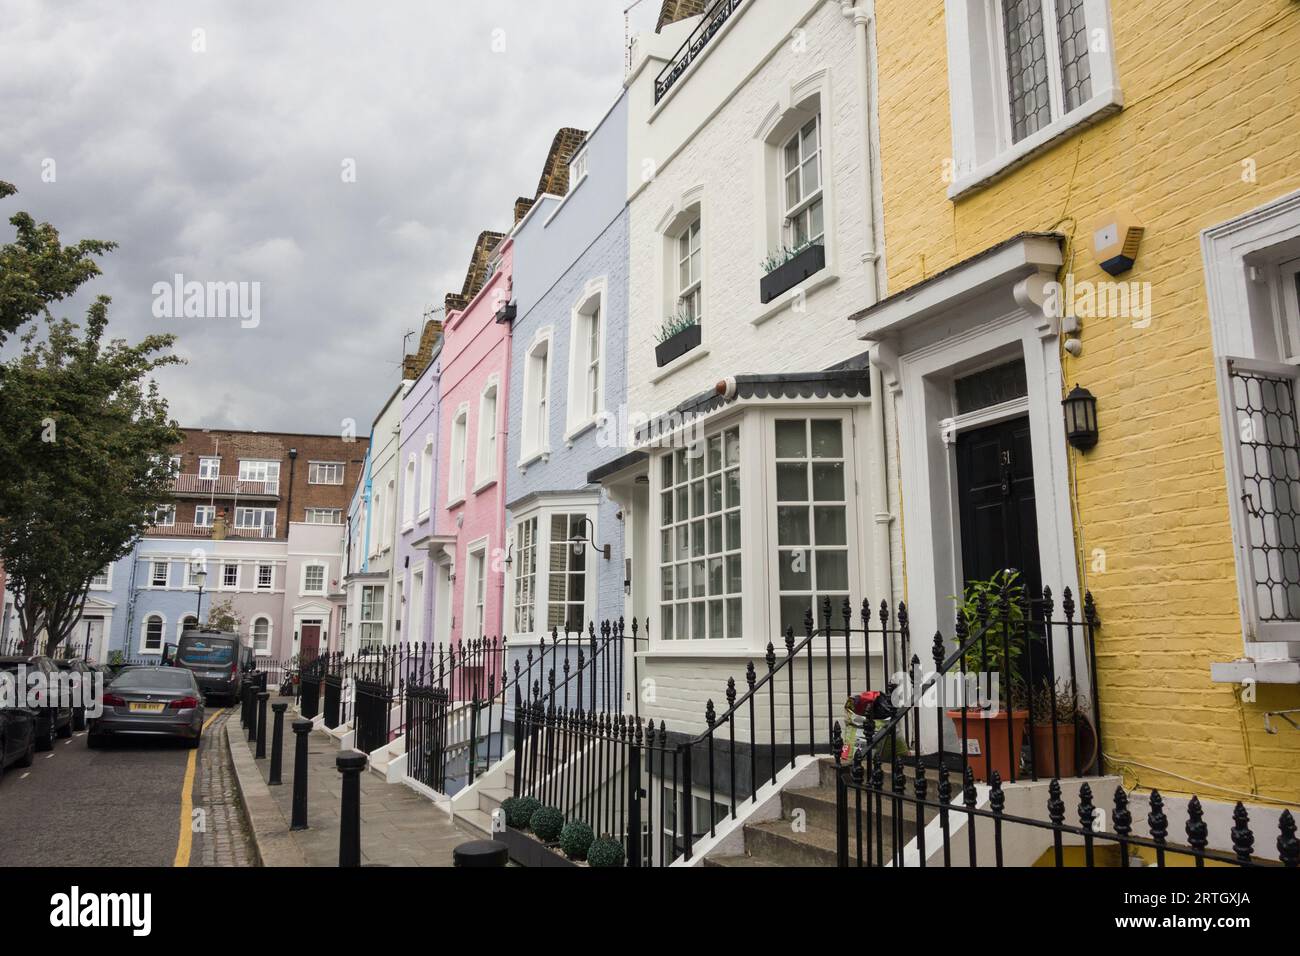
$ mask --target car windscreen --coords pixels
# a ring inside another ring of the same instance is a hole
[[[217,666],[228,665],[234,661],[235,645],[234,641],[194,638],[183,641],[178,652],[178,660],[185,664],[195,666]]]
[[[134,668],[123,672],[110,686],[115,690],[130,689],[153,690],[188,690],[194,688],[194,679],[189,671],[169,668]]]

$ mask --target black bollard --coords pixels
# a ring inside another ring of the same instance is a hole
[[[255,759],[265,759],[266,753],[267,708],[269,696],[269,692],[265,690],[259,690],[257,697],[256,746]]]
[[[358,751],[348,751],[339,754],[336,760],[337,769],[343,775],[340,826],[339,867],[360,867],[360,775],[365,768],[368,760],[367,755]]]
[[[292,807],[291,831],[303,830],[308,828],[307,786],[308,782],[308,754],[309,736],[314,726],[311,720],[296,720],[291,727],[296,736]]]
[[[287,702],[278,702],[271,705],[274,715],[271,760],[268,785],[281,785],[283,738],[283,725],[284,715],[288,706]]]
[[[246,724],[247,730],[247,739],[250,743],[256,741],[256,733],[257,721],[256,716],[257,694],[257,687],[255,682],[250,682],[246,687],[248,714],[248,719]]]
[[[464,843],[456,847],[453,852],[453,866],[458,867],[474,868],[503,867],[508,866],[509,858],[508,848],[505,843],[491,840],[483,840]]]
[[[241,684],[240,691],[240,703],[241,707],[240,716],[240,720],[241,726],[247,729],[250,725],[252,712],[251,703],[251,694],[253,690],[251,683],[246,680]]]

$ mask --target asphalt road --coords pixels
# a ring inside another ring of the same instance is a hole
[[[88,750],[84,731],[67,740],[55,740],[53,752],[38,753],[31,769],[8,768],[0,782],[0,866],[174,866],[180,841],[182,804],[191,750],[181,741],[145,738],[110,740],[103,749]],[[218,714],[204,732],[193,780],[193,805],[207,810],[206,820],[225,821],[238,816],[225,807],[204,808],[205,798],[213,789],[204,785],[217,756],[223,757],[222,724],[234,710],[208,706],[207,717]],[[217,842],[217,835],[208,826],[192,834],[189,865],[203,865],[205,841]]]

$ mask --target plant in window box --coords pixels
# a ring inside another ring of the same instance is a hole
[[[822,241],[809,241],[792,247],[784,246],[777,252],[767,257],[761,265],[764,274],[760,282],[760,296],[763,304],[767,304],[788,290],[825,268],[825,249]]]
[[[988,782],[991,770],[997,770],[1004,781],[1012,780],[1012,758],[1018,767],[1028,719],[1028,695],[1020,674],[1019,662],[1029,642],[1036,639],[1026,622],[1026,593],[1018,571],[1004,569],[986,580],[968,582],[958,608],[966,630],[968,647],[961,660],[966,675],[976,675],[982,698],[994,675],[998,677],[996,700],[967,701],[967,707],[947,710],[966,751],[968,763],[977,779]],[[973,640],[983,634],[984,640]]]
[[[701,328],[696,317],[680,312],[665,320],[656,336],[656,359],[658,367],[662,367],[701,344]]]

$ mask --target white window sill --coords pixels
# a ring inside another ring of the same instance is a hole
[[[430,518],[430,509],[426,507],[417,515],[416,524],[425,524]]]
[[[1259,661],[1244,660],[1231,662],[1211,664],[1211,680],[1215,683],[1240,684],[1248,683],[1261,684],[1300,684],[1300,660],[1281,660]]]
[[[1123,108],[1123,93],[1116,87],[1099,93],[1067,115],[1062,117],[1008,149],[972,172],[956,179],[948,188],[948,199],[953,200],[987,186],[1031,158],[1055,145],[1057,141],[1088,127]]]
[[[657,384],[684,368],[708,356],[710,350],[703,343],[655,371],[649,379],[652,384]]]
[[[497,484],[497,478],[493,476],[477,484],[472,490],[472,494],[477,496],[489,489]]]
[[[547,449],[539,450],[533,452],[520,459],[517,466],[522,472],[530,466],[538,462],[549,463],[550,451],[548,447]]]
[[[571,447],[574,441],[579,437],[588,431],[595,428],[599,423],[604,411],[586,420],[571,426],[564,436],[564,441]]]
[[[463,494],[448,501],[445,507],[448,510],[452,510],[464,504],[465,498]]]
[[[753,326],[758,327],[777,315],[790,309],[793,302],[805,298],[814,292],[837,281],[840,277],[828,267],[811,276],[765,305],[760,305],[756,314],[750,321]]]

